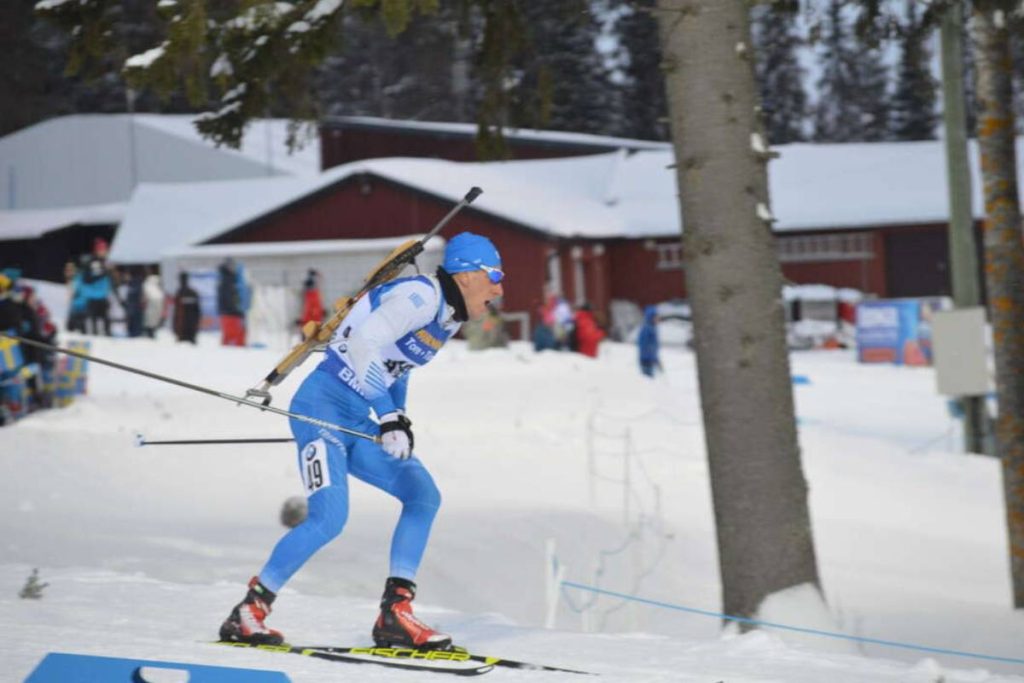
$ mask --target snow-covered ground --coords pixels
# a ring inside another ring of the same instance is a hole
[[[739,636],[721,632],[719,619],[564,588],[554,630],[544,630],[545,543],[553,538],[568,581],[711,612],[721,608],[715,541],[693,355],[680,347],[664,351],[665,374],[652,381],[640,376],[633,347],[606,343],[598,360],[522,347],[475,353],[455,341],[412,379],[409,406],[420,453],[442,490],[444,501],[420,575],[417,613],[477,652],[595,671],[614,681],[1024,681],[1024,666],[769,630]],[[288,436],[286,419],[94,364],[89,394],[68,408],[35,414],[0,433],[0,680],[21,681],[49,650],[280,670],[296,681],[411,680],[416,674],[220,648],[207,643],[281,533],[280,504],[301,492],[291,445],[134,447],[137,431],[148,439]],[[999,466],[992,458],[958,454],[959,439],[929,369],[859,366],[849,352],[808,352],[793,355],[794,371],[811,379],[795,390],[820,572],[831,618],[822,621],[795,596],[774,598],[763,618],[869,638],[1024,659],[1024,614],[1012,611]],[[282,592],[270,622],[296,643],[366,644],[387,569],[387,549],[398,506],[384,494],[354,481],[351,514],[344,535],[318,554]],[[94,354],[240,395],[274,365],[281,351],[221,348],[207,335],[196,348],[163,337],[152,340],[94,339]],[[40,601],[17,598],[34,566],[49,585]],[[493,680],[556,680],[569,675],[497,670]],[[276,391],[275,405],[285,407],[305,367]],[[628,469],[629,492],[620,482]]]

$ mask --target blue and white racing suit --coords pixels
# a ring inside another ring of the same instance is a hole
[[[456,310],[446,302],[436,276],[419,276],[399,279],[374,288],[355,305],[337,329],[318,367],[306,378],[294,396],[289,410],[375,435],[379,429],[370,416],[371,407],[378,417],[405,408],[408,371],[429,362],[462,324],[454,320]],[[399,498],[403,509],[391,540],[390,576],[414,580],[423,555],[433,520],[440,504],[440,494],[429,473],[415,454],[405,461],[391,456],[373,441],[335,432],[293,419],[289,422],[298,447],[298,465],[308,499],[308,518],[281,538],[259,575],[262,584],[276,593],[312,555],[341,532],[348,517],[348,474]]]

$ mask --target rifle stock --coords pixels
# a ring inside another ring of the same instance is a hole
[[[302,328],[303,341],[298,344],[272,369],[258,386],[247,390],[246,396],[260,399],[264,405],[269,405],[272,399],[269,390],[280,383],[292,371],[301,364],[320,346],[329,342],[342,321],[356,303],[370,290],[393,279],[424,250],[425,243],[436,234],[462,209],[483,192],[479,187],[473,187],[457,205],[451,209],[431,231],[421,240],[409,240],[392,250],[364,280],[364,284],[354,296],[338,299],[335,303],[335,309],[331,316],[321,324],[308,323]]]

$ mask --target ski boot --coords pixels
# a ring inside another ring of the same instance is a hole
[[[381,604],[381,611],[375,623],[372,633],[373,640],[378,647],[400,647],[425,650],[443,650],[450,649],[452,640],[450,636],[436,631],[417,619],[413,613],[411,603],[415,596],[416,586],[414,582],[399,577],[389,577],[387,581]]]
[[[235,606],[228,618],[223,623],[220,628],[220,637],[222,641],[267,645],[281,645],[284,641],[284,636],[278,631],[269,628],[263,623],[271,611],[271,605],[277,596],[260,583],[258,577],[253,577],[248,584],[248,592],[242,602]]]

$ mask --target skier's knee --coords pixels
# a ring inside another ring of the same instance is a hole
[[[441,495],[439,490],[433,480],[428,476],[426,481],[416,497],[415,502],[426,507],[431,508],[436,511],[441,507]]]
[[[322,546],[339,535],[342,531],[347,521],[348,513],[347,493],[340,490],[334,490],[334,486],[323,489],[309,499],[309,512],[306,522],[315,533]]]
[[[441,494],[429,473],[421,467],[407,469],[399,478],[396,494],[403,504],[415,503],[420,506],[436,511],[441,506]]]

